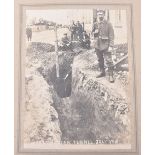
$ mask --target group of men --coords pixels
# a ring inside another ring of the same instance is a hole
[[[90,37],[89,36],[84,29],[84,22],[81,24],[78,20],[76,24],[75,25],[74,21],[72,21],[72,25],[70,26],[71,36],[71,41],[77,41],[77,40],[81,42],[83,47],[85,47],[85,44],[88,49],[90,46]]]
[[[72,49],[71,43],[74,41],[76,41],[82,44],[80,45],[84,48],[85,48],[89,49],[90,47],[90,37],[84,29],[84,22],[82,25],[78,20],[76,24],[75,24],[73,20],[72,24],[69,29],[71,33],[71,38],[70,40],[67,34],[68,33],[64,33],[64,37],[63,35],[61,42],[62,40],[62,46],[64,50],[68,49]]]
[[[110,22],[105,19],[105,12],[106,11],[102,10],[97,13],[97,18],[96,22],[94,22],[92,30],[92,34],[94,42],[94,46],[98,61],[99,64],[100,74],[96,76],[98,77],[97,78],[105,77],[107,73],[108,74],[109,80],[111,83],[114,82],[113,73],[113,65],[112,54],[114,43],[114,31],[112,26]],[[71,41],[67,35],[67,33],[65,33],[61,41],[62,42],[62,46],[60,47],[65,50],[72,49],[72,43],[74,40],[78,40],[81,43],[82,47],[86,47],[88,50],[90,47],[90,36],[84,30],[84,23],[83,26],[82,26],[79,21],[75,24],[73,20],[72,26],[70,27],[71,35]],[[27,26],[26,31],[28,41],[31,41],[32,35],[32,29],[28,27]],[[107,71],[106,73],[106,69],[107,67]]]
[[[94,40],[94,46],[98,61],[99,64],[100,74],[96,76],[98,77],[97,78],[105,77],[107,73],[108,74],[109,80],[112,84],[114,82],[113,73],[113,64],[112,55],[114,43],[114,30],[110,22],[105,19],[105,12],[106,11],[102,10],[97,13],[97,19],[95,23],[93,24],[92,33]],[[82,44],[82,46],[90,47],[90,38],[87,34],[82,28],[82,26],[78,21],[76,25],[75,26],[74,21],[70,29],[71,31],[71,41],[75,39],[75,37],[76,33],[78,37]],[[62,39],[63,44],[68,46],[65,47],[69,47],[71,45],[68,37],[65,33],[63,38]],[[106,69],[107,67],[107,71],[106,73]]]
[[[72,41],[77,40],[81,40],[82,38],[82,34],[84,30],[84,22],[82,25],[78,20],[76,24],[75,25],[74,21],[72,21],[72,25],[70,27],[71,35],[71,39]]]
[[[88,49],[90,48],[90,38],[88,34],[87,35],[86,31],[83,31],[82,36],[83,37],[79,40],[77,41],[79,42],[81,47]],[[74,42],[70,40],[67,34],[68,33],[64,33],[64,34],[61,40],[62,45],[61,45],[63,50],[72,49],[73,47],[72,46],[72,42]]]

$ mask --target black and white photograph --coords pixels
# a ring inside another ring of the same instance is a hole
[[[115,6],[110,8],[105,5],[98,7],[57,8],[29,8],[23,9],[22,22],[22,37],[21,41],[22,53],[22,81],[23,86],[22,97],[22,103],[20,107],[20,142],[24,149],[87,149],[92,150],[96,148],[101,149],[132,150],[135,137],[135,115],[134,88],[133,86],[134,74],[132,66],[134,62],[132,56],[132,41],[131,20],[129,17],[131,10],[127,7],[119,7]]]

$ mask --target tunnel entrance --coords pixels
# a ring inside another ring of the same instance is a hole
[[[61,77],[57,78],[56,76],[55,84],[54,89],[55,87],[55,90],[60,98],[70,97],[69,96],[71,95],[72,83],[71,85],[72,77],[72,70],[68,72],[65,77]]]
[[[80,53],[84,51],[84,50],[80,48],[81,49],[76,48],[78,49],[73,51],[67,50],[69,51],[63,51],[63,52],[59,57],[59,77],[57,77],[56,64],[52,67],[54,68],[49,69],[48,74],[49,74],[48,77],[49,84],[52,84],[59,97],[62,98],[69,97],[71,95],[72,87],[72,66],[75,55],[76,56]],[[45,78],[47,78],[46,76]]]

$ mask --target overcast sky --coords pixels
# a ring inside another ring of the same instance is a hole
[[[55,9],[51,10],[26,10],[26,14],[27,20],[28,23],[31,19],[36,17],[37,18],[43,18],[48,20],[53,21],[57,23],[66,24],[72,21],[73,20],[77,21],[78,20],[82,22],[82,20],[86,20],[86,19],[88,20],[93,18],[93,10],[87,9],[82,9],[84,10],[78,9],[60,9],[54,10]]]

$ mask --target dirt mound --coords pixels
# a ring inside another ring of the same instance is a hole
[[[91,140],[94,141],[98,140],[102,140],[102,143],[108,144],[113,143],[113,144],[124,143],[130,143],[130,104],[127,97],[127,91],[124,87],[128,85],[128,83],[124,84],[117,78],[113,84],[109,83],[109,81],[105,78],[96,79],[96,75],[98,74],[97,65],[97,58],[95,53],[93,50],[84,53],[78,56],[74,59],[72,71],[73,72],[72,77],[72,91],[71,100],[77,102],[72,102],[76,110],[75,114],[79,115],[79,127],[83,129],[83,128],[91,134]],[[128,71],[126,75],[121,71],[121,77],[122,79],[124,74],[126,82],[127,78]],[[118,72],[116,72],[114,76],[118,76]]]
[[[33,42],[31,44],[33,48],[34,48],[38,51],[50,52],[54,52],[55,50],[55,46],[51,44],[47,43]]]
[[[32,46],[28,48],[27,55],[26,54],[25,75],[26,73],[25,82],[25,92],[26,98],[25,98],[24,119],[24,142],[27,143],[60,143],[61,139],[61,134],[59,121],[57,112],[53,106],[53,102],[52,97],[50,93],[49,86],[45,79],[43,77],[38,70],[44,66],[45,70],[50,66],[48,66],[50,62],[46,61],[52,59],[48,53],[44,53],[44,51],[39,52],[32,44]]]

